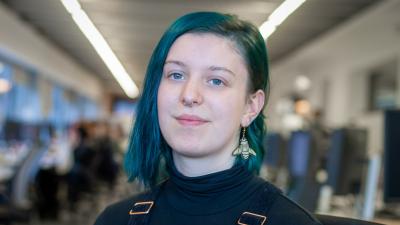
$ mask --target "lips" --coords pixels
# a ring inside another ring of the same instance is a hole
[[[176,120],[182,125],[187,126],[197,126],[202,125],[209,122],[209,121],[205,119],[195,115],[184,114],[177,117],[176,116]]]

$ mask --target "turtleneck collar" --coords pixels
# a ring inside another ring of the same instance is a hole
[[[220,211],[226,210],[239,204],[253,193],[258,188],[251,185],[250,186],[251,180],[256,177],[243,166],[245,165],[236,165],[227,170],[196,177],[186,177],[178,171],[174,165],[170,165],[168,169],[170,174],[170,181],[166,183],[165,192],[166,199],[171,207],[183,213],[190,215],[204,215],[216,213]]]

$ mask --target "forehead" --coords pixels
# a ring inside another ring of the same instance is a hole
[[[167,56],[167,60],[175,60],[190,63],[196,64],[200,63],[209,64],[220,64],[219,66],[247,67],[245,61],[240,53],[236,47],[235,43],[228,38],[218,35],[211,33],[188,33],[181,36],[174,42],[169,51]]]
[[[189,32],[182,35],[175,40],[171,47],[177,43],[178,42],[194,42],[198,41],[202,39],[208,41],[214,40],[214,42],[218,40],[219,42],[229,46],[233,50],[237,51],[238,54],[241,54],[241,51],[239,51],[240,48],[234,39],[230,37],[221,35],[221,34],[210,32],[206,32],[198,31],[200,32],[194,31],[196,32]]]

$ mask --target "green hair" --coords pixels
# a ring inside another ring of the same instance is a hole
[[[130,181],[137,179],[148,186],[152,186],[156,184],[159,178],[160,162],[165,161],[162,165],[172,163],[172,155],[170,146],[167,144],[161,133],[157,113],[157,95],[166,58],[171,47],[177,38],[186,33],[210,33],[231,40],[234,44],[246,63],[249,74],[248,92],[253,93],[260,89],[268,93],[269,77],[267,52],[264,40],[256,27],[250,23],[243,21],[232,15],[213,12],[197,12],[185,15],[177,19],[166,31],[153,52],[148,65],[145,77],[143,91],[137,107],[137,115],[136,120],[130,135],[128,150],[125,159],[125,169]],[[257,153],[257,157],[250,157],[247,161],[237,157],[236,163],[241,163],[246,165],[249,171],[258,172],[264,156],[263,140],[266,130],[263,113],[261,112],[250,125],[247,129],[247,137],[250,147]]]

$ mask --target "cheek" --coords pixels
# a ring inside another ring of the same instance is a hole
[[[157,98],[157,103],[159,107],[162,106],[168,105],[167,101],[171,101],[171,97],[174,96],[173,89],[166,82],[162,80],[158,89]]]
[[[159,125],[164,136],[166,134],[165,132],[170,130],[167,128],[171,128],[172,124],[171,116],[176,113],[177,104],[179,96],[177,89],[167,83],[161,82],[158,90],[157,97],[157,111],[158,115]]]
[[[217,117],[224,123],[228,123],[233,125],[234,126],[239,126],[240,123],[243,115],[245,111],[245,106],[244,97],[240,95],[236,94],[235,95],[231,95],[223,98],[212,98],[212,109]]]
[[[168,92],[166,90],[165,86],[161,81],[161,83],[158,90],[157,103],[158,117],[161,124],[159,125],[161,126],[164,120],[164,116],[166,115],[168,102],[169,96]]]

